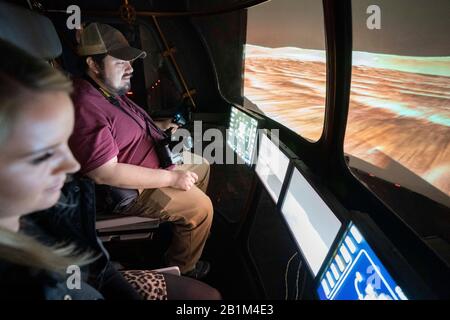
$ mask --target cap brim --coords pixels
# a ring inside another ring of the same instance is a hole
[[[89,56],[94,55],[107,53],[107,52],[103,45],[97,45],[95,46],[86,46],[82,47],[80,46],[77,51],[79,56]]]
[[[108,51],[108,54],[115,58],[122,60],[129,61],[131,61],[140,58],[144,58],[148,55],[145,51],[137,49],[138,48],[128,47],[122,47],[124,48],[117,49],[110,51]]]

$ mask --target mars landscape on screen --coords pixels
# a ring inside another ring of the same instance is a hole
[[[349,113],[344,152],[382,169],[394,161],[444,193],[450,196],[450,57],[417,57],[369,53],[355,51],[353,55],[352,80]],[[325,51],[290,47],[272,48],[247,44],[245,50],[245,97],[258,107],[260,111],[309,140],[316,141],[320,138],[323,129],[325,102],[326,78]]]

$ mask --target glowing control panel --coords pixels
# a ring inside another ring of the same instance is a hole
[[[232,106],[229,127],[227,134],[227,143],[234,152],[247,164],[252,164],[253,156],[255,151],[257,134],[257,128],[258,124],[257,120],[236,108]]]
[[[402,290],[396,283],[359,231],[355,225],[351,224],[344,236],[338,249],[322,274],[317,292],[321,300],[408,300]]]

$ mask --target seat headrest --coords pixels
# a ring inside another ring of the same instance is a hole
[[[4,2],[0,1],[0,38],[12,43],[38,58],[48,60],[58,57],[62,52],[62,48],[60,40],[52,22],[46,17],[24,8]]]

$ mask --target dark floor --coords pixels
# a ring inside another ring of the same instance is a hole
[[[258,299],[262,297],[256,286],[256,280],[252,275],[246,264],[241,247],[234,238],[233,234],[235,226],[227,222],[220,213],[216,211],[210,237],[208,240],[204,250],[203,259],[211,262],[211,272],[204,281],[216,288],[221,292],[224,299],[235,299],[239,300]]]

